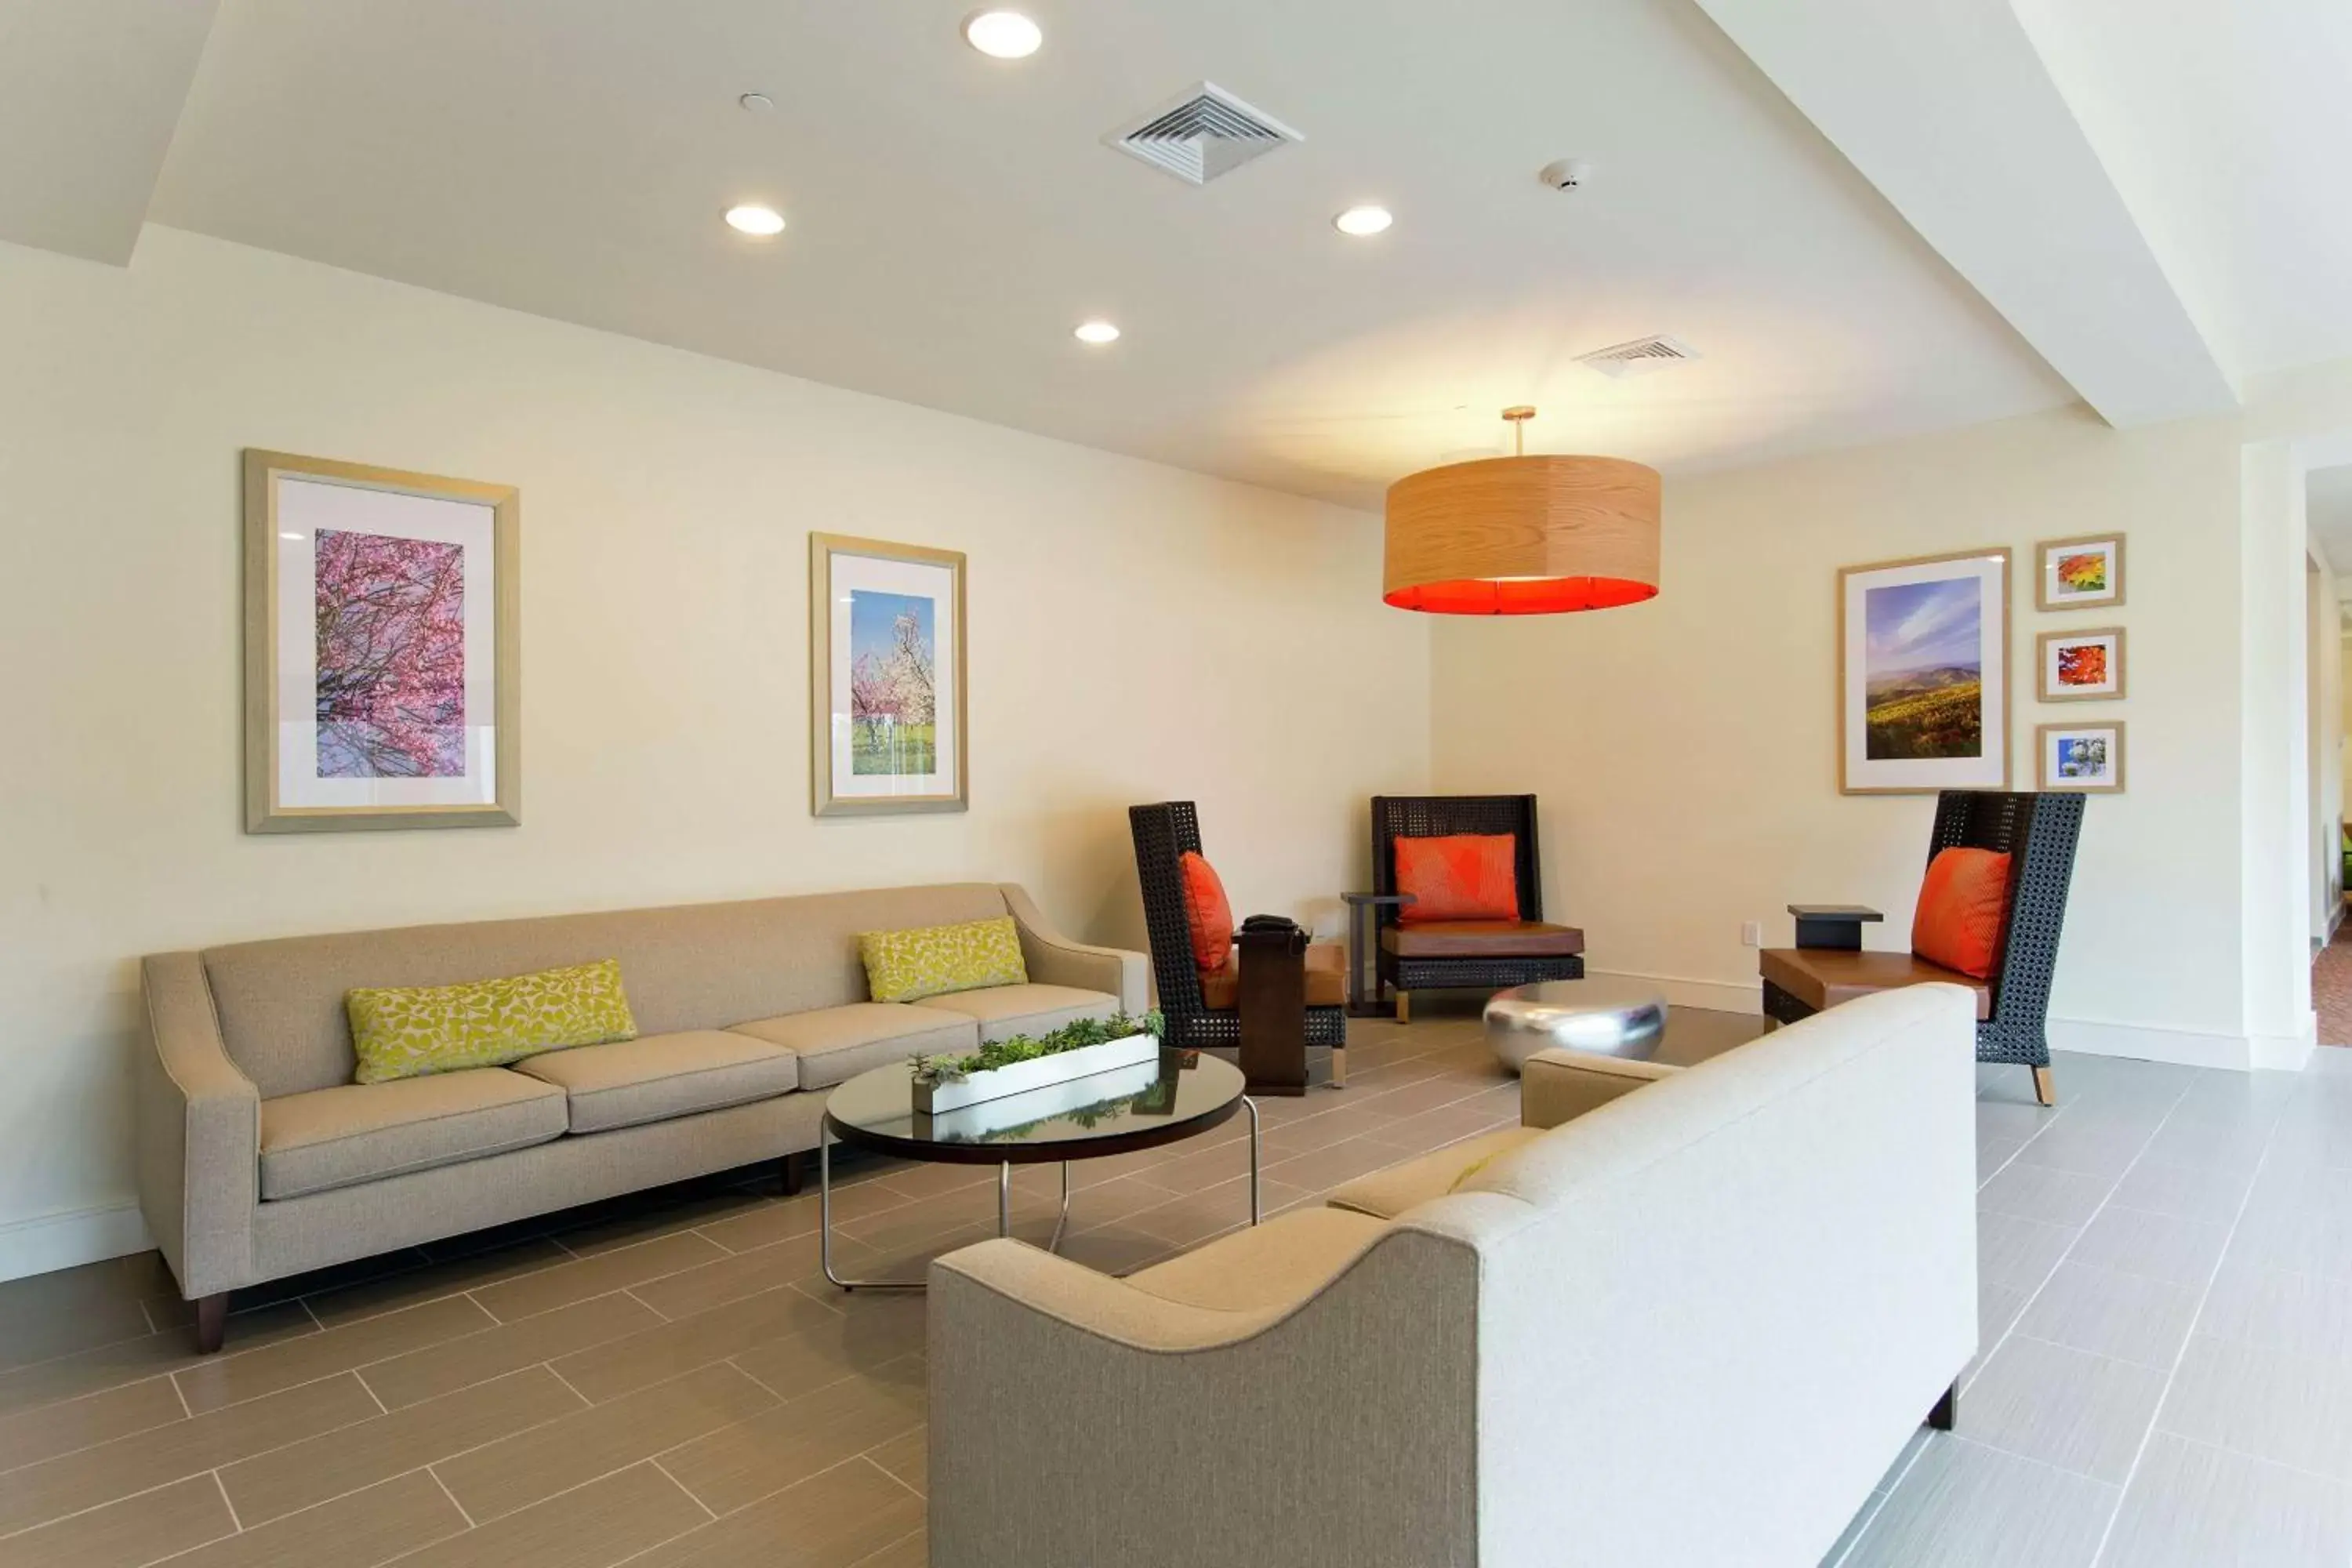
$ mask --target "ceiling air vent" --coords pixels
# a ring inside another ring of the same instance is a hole
[[[1105,138],[1108,144],[1194,185],[1203,184],[1269,152],[1303,140],[1302,134],[1210,83],[1202,82],[1170,103]]]
[[[1654,335],[1604,348],[1577,357],[1580,363],[1613,378],[1645,374],[1674,363],[1699,359],[1701,354],[1688,345],[1670,336]]]

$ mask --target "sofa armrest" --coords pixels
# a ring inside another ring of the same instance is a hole
[[[142,1212],[152,1235],[188,1299],[209,1296],[249,1281],[253,1224],[257,1207],[260,1096],[227,1055],[201,962],[194,952],[151,956],[142,961],[142,1041],[137,1062],[137,1174]]]
[[[1194,1568],[1202,1563],[1464,1563],[1475,1556],[1475,1254],[1441,1238],[1397,1232],[1292,1304],[1234,1311],[1171,1300],[1017,1242],[986,1241],[933,1262],[927,1310],[930,1433],[930,1561],[943,1568]]]
[[[1116,994],[1123,1012],[1138,1016],[1146,1012],[1149,1003],[1149,963],[1143,953],[1076,942],[1060,934],[1050,925],[1029,895],[1017,885],[1002,884],[1001,890],[1018,928],[1024,964],[1033,981]]]
[[[1659,1063],[1549,1048],[1532,1055],[1522,1067],[1522,1126],[1549,1130],[1582,1115],[1643,1085],[1677,1073],[1682,1068]]]

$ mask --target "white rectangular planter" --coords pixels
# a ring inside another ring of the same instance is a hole
[[[1146,1062],[1157,1062],[1160,1049],[1158,1037],[1146,1033],[975,1073],[955,1082],[929,1084],[918,1080],[912,1084],[913,1108],[917,1112],[935,1115]]]
[[[940,1142],[985,1142],[1011,1130],[1024,1128],[1105,1104],[1142,1096],[1160,1082],[1160,1066],[1157,1058],[931,1116],[929,1121],[930,1136]]]

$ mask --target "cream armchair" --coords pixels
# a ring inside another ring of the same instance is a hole
[[[1299,1209],[1120,1280],[1013,1241],[989,1241],[935,1261],[929,1314],[931,1562],[940,1568],[1620,1568],[1626,1563],[1813,1568],[1930,1408],[1948,1417],[1949,1388],[1976,1347],[1972,1000],[1958,987],[1920,987],[1843,1006],[1683,1072],[1539,1061],[1527,1079],[1531,1117],[1572,1120],[1512,1143],[1391,1220],[1339,1206]]]

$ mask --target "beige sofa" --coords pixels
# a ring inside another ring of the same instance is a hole
[[[151,956],[142,961],[146,1042],[137,1068],[138,1176],[145,1220],[185,1295],[199,1303],[199,1342],[217,1348],[228,1290],[646,1187],[814,1150],[826,1089],[877,1065],[1147,1005],[1144,955],[1073,942],[1055,933],[1019,887],[961,884],[299,938]],[[641,1036],[628,1042],[551,1052],[509,1067],[358,1086],[343,998],[352,987],[441,984],[616,958]],[[1017,921],[1029,984],[932,997],[919,1005],[870,1003],[856,934],[1010,916]]]
[[[1973,997],[1959,987],[1928,985],[1854,1001],[1684,1071],[1616,1073],[1544,1052],[1528,1065],[1526,1114],[1572,1121],[1418,1160],[1406,1179],[1345,1190],[1341,1205],[1300,1209],[1120,1279],[1013,1241],[990,1241],[939,1258],[930,1268],[929,1545],[935,1568],[1190,1568],[1196,1563],[1278,1563],[1294,1568],[1814,1568],[1930,1410],[1949,1420],[1949,1390],[1976,1347]]]

